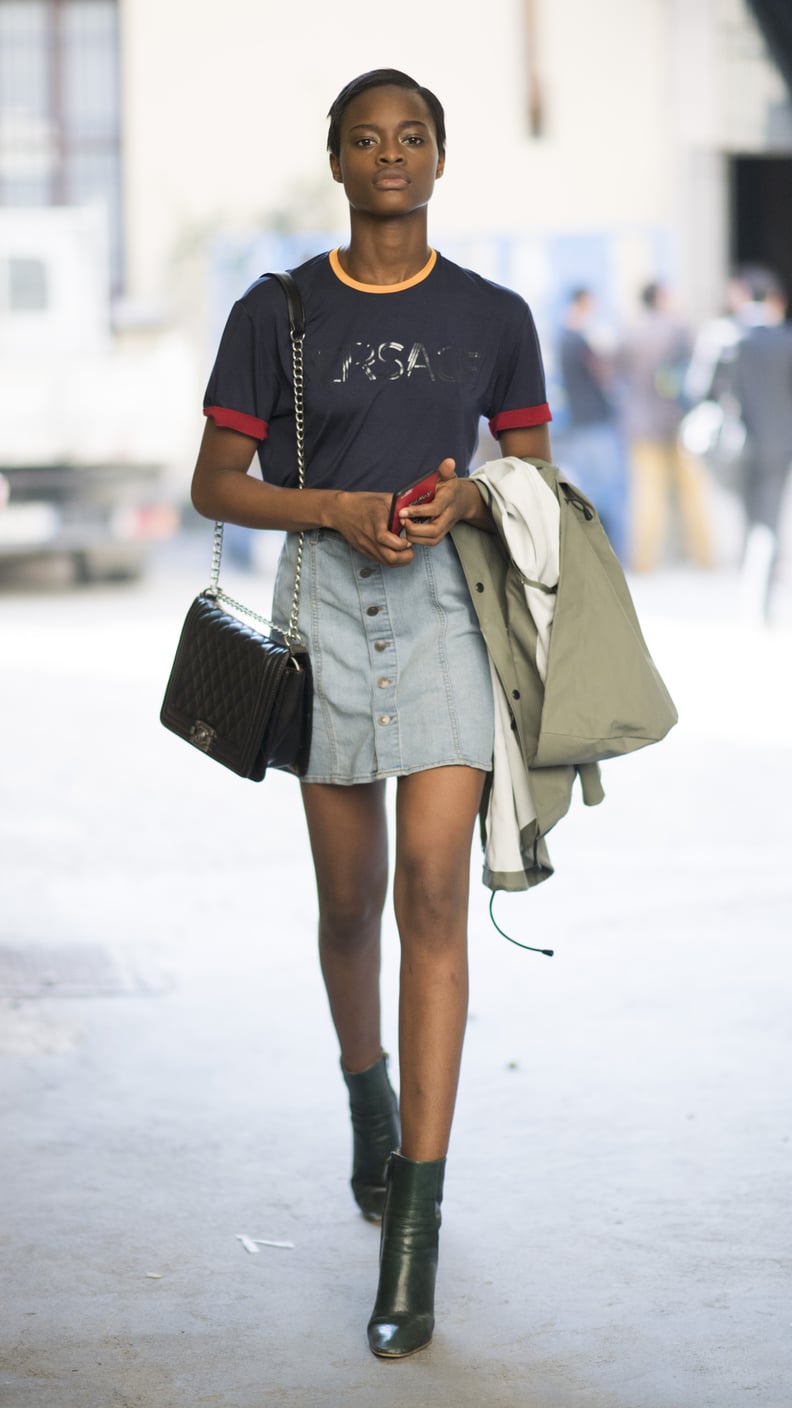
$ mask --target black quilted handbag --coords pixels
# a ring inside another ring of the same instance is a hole
[[[298,633],[299,597],[304,536],[300,536],[289,625],[281,628],[223,593],[219,583],[224,524],[215,525],[210,585],[192,602],[183,625],[160,714],[161,724],[239,776],[260,782],[270,766],[300,775],[306,771],[310,750],[313,688],[309,655]],[[298,293],[289,275],[277,275],[288,297],[293,364],[298,475],[299,488],[304,485],[304,434],[302,356],[304,337],[304,315]],[[251,619],[249,625],[236,612]]]

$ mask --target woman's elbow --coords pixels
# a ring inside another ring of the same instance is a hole
[[[197,513],[204,517],[217,520],[225,518],[231,508],[236,509],[239,501],[240,481],[245,479],[257,447],[256,441],[233,430],[217,427],[212,419],[207,419],[195,465],[190,490],[191,502]]]
[[[217,518],[217,512],[213,496],[203,477],[196,471],[193,476],[190,491],[190,498],[193,507],[199,515],[208,518]]]

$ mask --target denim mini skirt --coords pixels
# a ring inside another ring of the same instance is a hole
[[[304,781],[352,785],[444,766],[461,765],[491,771],[494,728],[493,694],[487,652],[459,560],[449,536],[433,547],[417,547],[408,567],[383,567],[355,551],[340,534],[325,529],[305,532],[298,627],[310,654],[314,684],[314,705],[311,753]],[[273,596],[272,619],[281,626],[289,620],[299,535],[287,533],[278,563]]]

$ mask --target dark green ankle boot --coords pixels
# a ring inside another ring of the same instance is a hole
[[[351,1185],[354,1197],[364,1216],[371,1221],[381,1221],[385,1202],[385,1170],[389,1155],[400,1145],[400,1132],[397,1098],[388,1078],[387,1056],[383,1054],[379,1061],[364,1072],[352,1074],[342,1071],[348,1089],[353,1135],[353,1167]]]
[[[379,1357],[400,1358],[411,1354],[431,1343],[434,1326],[434,1296],[444,1175],[446,1160],[416,1162],[394,1153],[388,1163],[387,1192],[381,1235],[379,1284],[376,1301],[368,1327],[368,1340],[372,1352]]]

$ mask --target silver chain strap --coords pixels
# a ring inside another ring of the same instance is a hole
[[[285,629],[227,595],[221,588],[219,583],[223,546],[224,523],[217,520],[214,525],[210,582],[205,594],[225,604],[282,635],[287,642],[302,644],[302,639],[299,633],[299,600],[305,533],[300,531],[298,541],[294,588],[288,625]],[[293,381],[296,451],[299,489],[304,489],[305,473],[304,364],[303,356],[305,331],[299,332],[290,321],[290,333]]]
[[[304,488],[305,472],[304,372],[303,353],[304,347],[305,329],[301,333],[290,323],[290,335],[292,355],[294,411],[295,421],[295,434],[299,490]],[[299,639],[298,623],[299,613],[299,598],[305,534],[301,532],[298,539],[294,588],[287,637]]]

